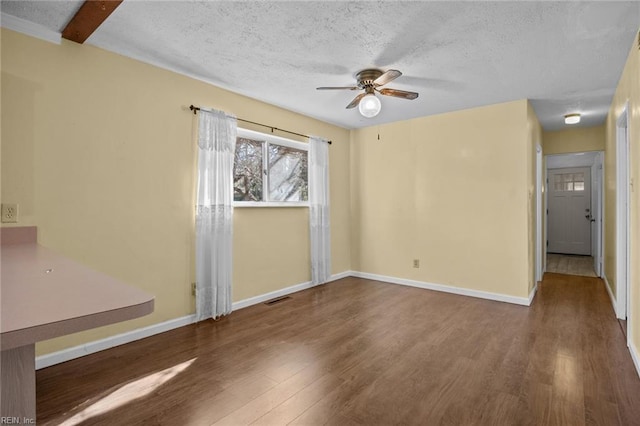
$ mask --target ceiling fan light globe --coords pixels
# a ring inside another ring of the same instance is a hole
[[[564,116],[565,125],[566,124],[576,124],[580,122],[581,116],[581,115],[577,113],[572,113],[574,114],[568,114]]]
[[[381,103],[379,99],[373,94],[369,94],[363,97],[359,103],[358,108],[361,115],[367,118],[371,118],[377,116],[381,109]]]

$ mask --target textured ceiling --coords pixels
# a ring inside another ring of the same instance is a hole
[[[582,112],[584,127],[603,123],[628,53],[640,24],[640,3],[636,2],[315,2],[225,2],[167,1],[159,2],[126,0],[86,42],[98,47],[193,76],[229,90],[348,128],[355,128],[525,98],[530,99],[545,130],[563,129],[563,113]],[[420,97],[413,101],[382,96],[382,112],[372,120],[361,117],[356,109],[346,110],[346,106],[357,93],[349,91],[316,91],[315,87],[352,85],[356,72],[369,67],[400,70],[405,74],[386,87],[420,92]],[[37,23],[55,31],[61,31],[83,1],[1,1],[2,12]],[[231,111],[241,117],[251,118],[249,111]]]

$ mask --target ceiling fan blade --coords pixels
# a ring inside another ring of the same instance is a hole
[[[347,87],[318,87],[315,89],[320,90],[343,90],[341,89],[348,90],[356,90],[360,88],[356,86],[349,86]]]
[[[362,93],[355,97],[352,101],[346,108],[346,109],[350,109],[355,107],[359,104],[360,100],[368,93],[364,92],[366,93]]]
[[[395,97],[411,100],[412,100],[416,99],[419,95],[419,94],[415,92],[410,92],[401,90],[387,88],[379,90],[379,92],[383,95]]]
[[[391,69],[387,71],[374,80],[374,84],[377,86],[381,86],[386,84],[394,80],[402,75],[401,71]]]

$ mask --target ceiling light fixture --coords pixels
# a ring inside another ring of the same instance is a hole
[[[401,71],[391,69],[384,72],[377,69],[364,69],[356,74],[357,85],[349,86],[328,86],[318,87],[317,90],[364,90],[364,92],[357,95],[346,107],[346,109],[352,109],[358,106],[360,114],[366,118],[372,118],[379,114],[381,107],[381,102],[375,95],[375,91],[381,95],[410,100],[416,99],[419,95],[417,92],[410,92],[402,90],[387,88],[380,89],[378,88],[394,80],[402,75]]]
[[[358,108],[361,115],[367,118],[371,118],[377,116],[381,109],[381,103],[379,99],[375,95],[371,90],[361,99],[358,105]]]
[[[564,116],[565,125],[566,124],[575,124],[579,123],[581,119],[581,115],[577,113],[571,113],[573,114],[568,114]]]

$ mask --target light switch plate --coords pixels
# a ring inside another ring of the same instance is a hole
[[[3,203],[1,206],[1,223],[16,223],[18,220],[18,204]]]

